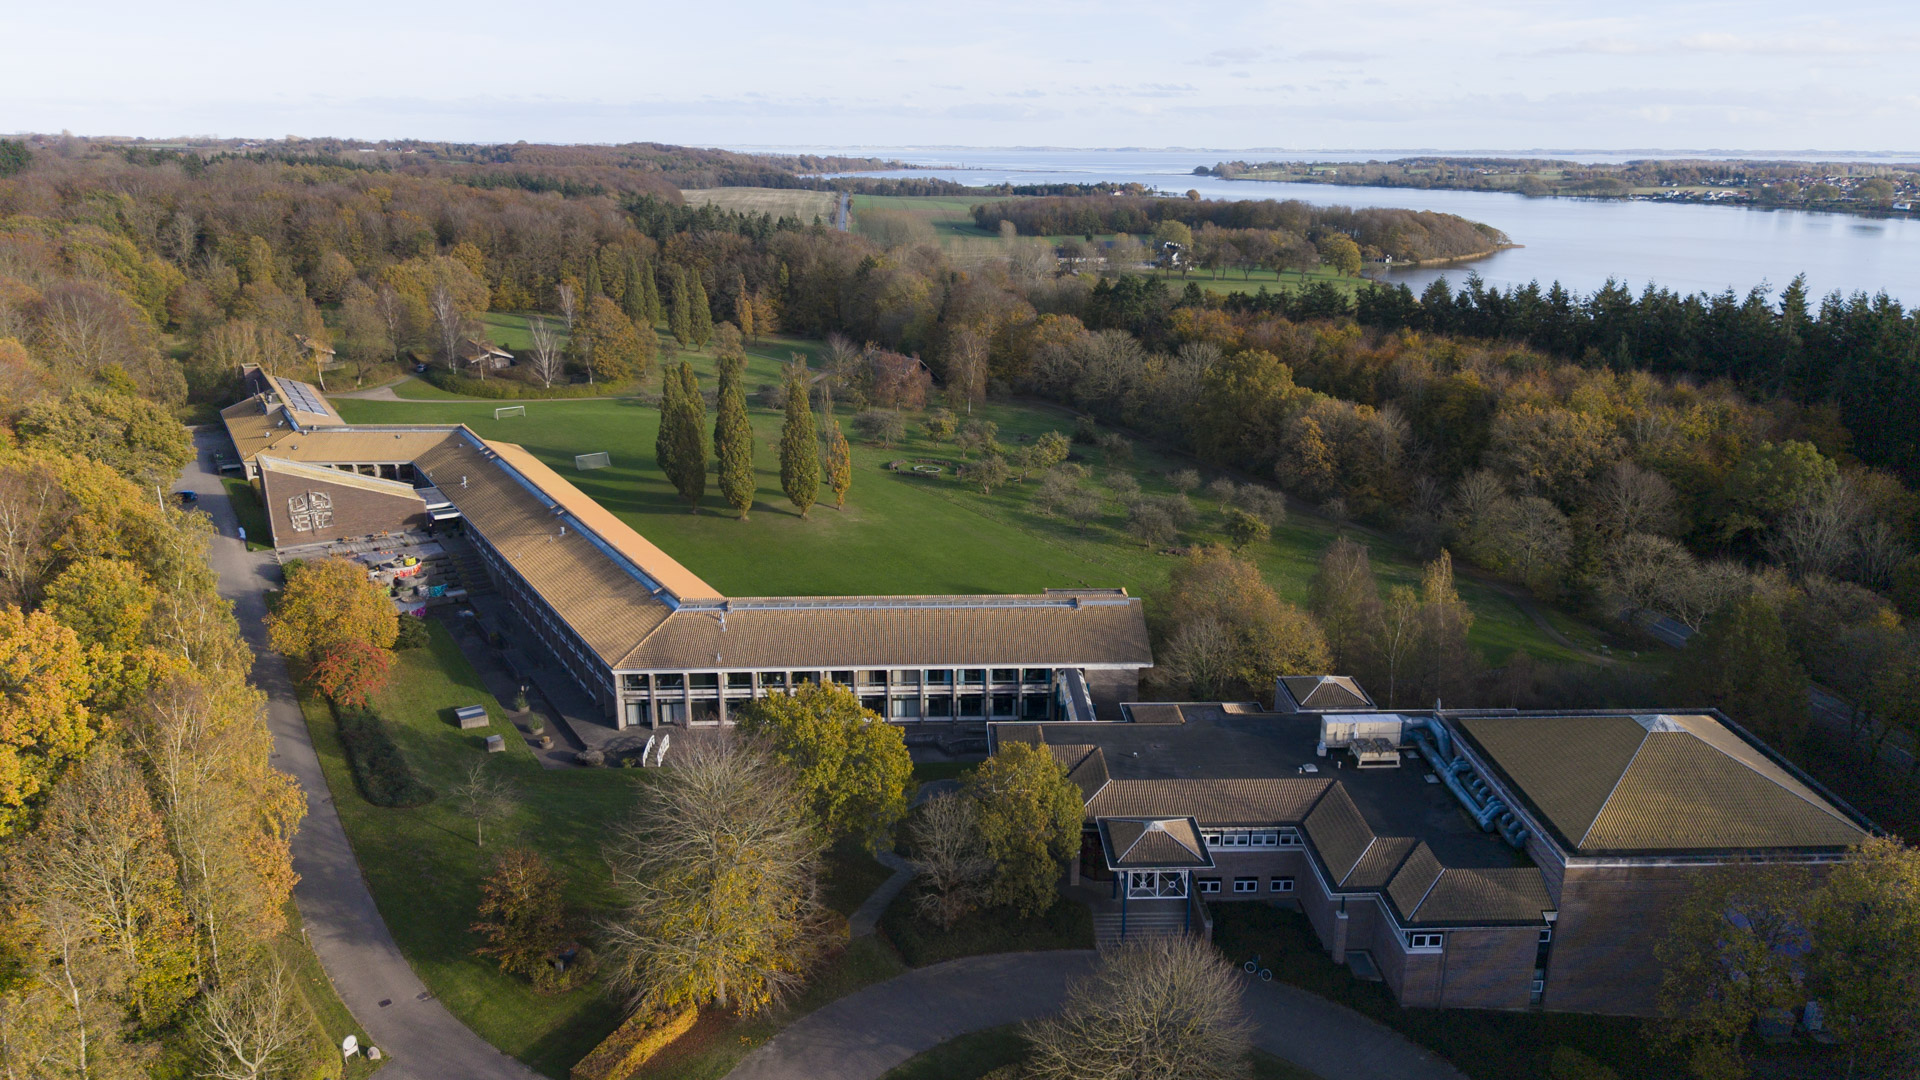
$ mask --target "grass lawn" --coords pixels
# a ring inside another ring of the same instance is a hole
[[[221,482],[227,493],[230,505],[239,526],[246,531],[248,537],[246,544],[249,551],[266,550],[271,547],[271,534],[265,511],[258,494],[247,480],[232,476],[222,475]]]
[[[828,907],[839,914],[850,916],[870,894],[891,876],[892,871],[877,861],[859,841],[847,840],[827,852],[824,880],[824,898]]]
[[[583,909],[603,906],[612,900],[599,844],[608,827],[630,804],[641,770],[546,770],[485,689],[444,627],[433,621],[429,646],[397,654],[391,678],[374,703],[413,769],[443,797],[421,808],[388,810],[367,803],[356,788],[327,706],[312,697],[302,702],[328,784],[373,896],[403,953],[434,995],[484,1039],[547,1075],[559,1077],[619,1023],[621,1015],[596,985],[554,996],[538,995],[524,980],[502,974],[493,963],[470,955],[478,940],[467,931],[492,851],[512,840],[538,848],[568,877],[568,901]],[[472,827],[444,796],[478,760],[514,783],[519,807],[490,837],[487,850],[476,849]],[[493,732],[507,735],[507,752],[489,757],[481,748],[485,731],[462,732],[449,718],[452,707],[479,703],[489,708]]]
[[[1562,1013],[1532,1013],[1447,1009],[1406,1009],[1397,1004],[1384,984],[1360,981],[1326,956],[1303,913],[1255,903],[1215,904],[1215,944],[1232,960],[1258,955],[1278,978],[1354,1010],[1397,1031],[1452,1063],[1474,1080],[1537,1080],[1548,1075],[1550,1058],[1557,1046],[1570,1046],[1602,1062],[1623,1077],[1683,1075],[1685,1069],[1662,1053],[1644,1036],[1641,1020]]]
[[[490,311],[482,314],[480,320],[485,327],[487,337],[493,344],[516,354],[531,349],[530,319],[528,313],[496,312]],[[555,334],[560,346],[564,349],[569,337],[564,323],[558,316],[544,316],[550,328]]]
[[[914,914],[914,887],[903,890],[882,916],[880,927],[909,966],[922,967],[961,957],[1006,952],[1094,948],[1092,913],[1085,905],[1062,898],[1040,916],[1023,917],[1010,908],[986,908],[962,918],[951,930],[941,931]]]
[[[319,1043],[312,1057],[330,1066],[341,1060],[339,1048],[346,1036],[353,1035],[365,1041],[365,1031],[341,1001],[312,950],[304,939],[296,906],[290,900],[286,908],[289,928],[272,943],[274,952],[299,990],[316,1023],[315,1040]],[[382,1069],[390,1058],[371,1062],[362,1054],[346,1061],[342,1080],[359,1080]]]
[[[890,450],[854,441],[854,482],[845,511],[818,504],[804,521],[780,493],[776,462],[781,415],[750,402],[757,445],[758,496],[748,522],[735,520],[710,493],[700,514],[689,514],[653,462],[658,412],[635,399],[531,403],[525,416],[493,419],[494,402],[463,403],[422,399],[397,402],[335,399],[350,423],[461,422],[489,438],[519,442],[715,587],[733,596],[1035,592],[1048,587],[1119,586],[1149,596],[1163,586],[1176,559],[1147,549],[1124,531],[1124,510],[1110,498],[1104,516],[1085,531],[1029,507],[1030,484],[1009,483],[985,497],[947,473],[931,478],[889,472],[885,463],[910,456],[959,460],[954,446],[930,442],[918,423],[910,423],[908,439]],[[1298,512],[1270,541],[1246,549],[1284,599],[1303,604],[1317,561],[1341,530],[1334,523]],[[1471,639],[1494,664],[1520,648],[1545,661],[1570,661],[1575,655],[1541,635],[1517,605],[1498,590],[1461,578],[1461,593],[1477,613]],[[1033,402],[992,402],[975,413],[999,424],[1001,441],[1013,445],[1047,431],[1073,431],[1073,413]],[[779,337],[752,346],[747,376],[748,391],[776,384],[780,364],[793,352],[812,355],[819,343]],[[1148,494],[1172,494],[1167,473],[1195,466],[1191,460],[1142,443],[1129,468]],[[1385,583],[1418,585],[1418,560],[1409,548],[1374,540],[1372,558]],[[1190,543],[1219,539],[1220,513],[1213,499],[1196,492],[1197,522],[1186,534]],[[613,467],[586,473],[574,470],[575,454],[609,451]],[[713,386],[712,358],[704,351],[685,351],[706,386]],[[432,390],[423,384],[406,383],[408,395]]]
[[[945,779],[960,779],[979,763],[972,761],[937,761],[935,762],[916,762],[913,767],[912,777],[916,785]]]
[[[774,217],[792,216],[805,225],[811,224],[817,216],[824,224],[832,225],[837,211],[838,193],[827,191],[745,187],[725,187],[712,189],[690,189],[681,191],[689,206],[712,204],[722,209],[751,214],[770,214]]]

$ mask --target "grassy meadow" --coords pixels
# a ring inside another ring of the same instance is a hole
[[[836,192],[777,188],[723,187],[710,189],[688,189],[681,192],[689,206],[712,204],[724,209],[751,214],[769,214],[776,218],[791,216],[806,224],[811,224],[817,216],[823,223],[832,224],[837,210],[838,196]]]
[[[335,399],[344,417],[352,423],[437,422],[470,424],[485,437],[520,443],[707,581],[730,596],[1029,592],[1051,587],[1122,587],[1149,598],[1164,585],[1177,558],[1150,550],[1125,531],[1124,509],[1105,485],[1113,474],[1089,448],[1076,447],[1108,500],[1102,517],[1084,530],[1030,506],[1033,483],[1011,483],[983,496],[947,471],[932,477],[891,472],[886,463],[909,457],[959,462],[957,448],[928,439],[921,424],[910,421],[907,440],[889,449],[864,443],[849,429],[855,477],[846,508],[834,509],[830,491],[803,521],[779,488],[777,450],[781,415],[752,400],[758,388],[777,384],[780,364],[795,352],[809,356],[819,345],[795,339],[771,339],[750,348],[747,385],[757,446],[758,497],[746,522],[722,507],[713,482],[699,513],[690,513],[653,462],[658,410],[635,397],[596,400],[529,402],[525,416],[493,419],[494,402],[460,402],[421,382],[396,387],[405,402]],[[1335,523],[1297,511],[1270,541],[1245,550],[1284,598],[1302,605],[1320,556],[1342,530]],[[1493,664],[1522,649],[1547,662],[1574,659],[1573,653],[1543,636],[1510,597],[1463,577],[1460,591],[1477,613],[1471,639]],[[994,402],[976,408],[976,415],[999,424],[1001,442],[1014,446],[1048,431],[1072,432],[1075,418],[1065,409],[1033,402]],[[1122,471],[1130,473],[1147,495],[1173,494],[1169,472],[1196,466],[1191,460],[1142,442]],[[1412,552],[1394,542],[1372,540],[1374,563],[1388,584],[1417,584],[1420,563]],[[1190,543],[1220,539],[1221,507],[1201,489],[1192,494],[1197,521],[1185,534]],[[613,467],[582,473],[572,465],[576,453],[611,453]],[[714,385],[713,359],[705,352],[685,352],[707,388]],[[1591,633],[1569,624],[1576,640],[1591,641]]]

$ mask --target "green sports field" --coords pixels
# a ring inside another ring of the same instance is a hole
[[[1050,587],[1121,586],[1150,599],[1163,586],[1177,558],[1149,550],[1124,531],[1124,511],[1110,491],[1103,517],[1086,529],[1033,510],[1030,484],[1010,483],[985,497],[945,472],[932,478],[891,472],[884,465],[899,458],[959,459],[953,445],[934,443],[912,422],[907,441],[889,450],[853,439],[854,482],[845,510],[833,508],[830,491],[803,521],[780,492],[776,451],[781,415],[752,402],[749,410],[758,442],[759,494],[747,522],[722,507],[713,482],[699,514],[690,513],[653,462],[658,410],[633,397],[604,400],[528,402],[525,416],[493,419],[496,402],[335,400],[344,417],[353,423],[466,422],[485,437],[521,443],[716,588],[732,596],[1024,592]],[[1267,542],[1246,549],[1283,597],[1302,604],[1319,557],[1339,532],[1335,524],[1298,512]],[[1572,659],[1574,654],[1541,635],[1511,598],[1464,578],[1461,591],[1477,612],[1473,641],[1493,663],[1519,648],[1550,662]],[[976,413],[999,424],[1001,441],[1010,445],[1049,431],[1073,431],[1073,414],[1042,404],[992,403]],[[1195,464],[1141,443],[1129,468],[1147,494],[1172,494],[1166,474]],[[779,360],[813,345],[788,339],[752,347],[747,379],[749,393],[777,382]],[[1375,540],[1374,561],[1388,583],[1417,583],[1418,565],[1411,551]],[[1193,544],[1219,540],[1220,507],[1201,490],[1192,493],[1197,515],[1183,539]],[[573,456],[597,451],[611,454],[612,468],[576,472]],[[706,387],[714,385],[711,357],[689,353]],[[1110,474],[1091,456],[1099,487]]]

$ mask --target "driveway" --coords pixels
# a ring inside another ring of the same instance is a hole
[[[1068,979],[1092,971],[1098,954],[1090,951],[1054,951],[970,957],[914,970],[844,997],[795,1022],[744,1059],[727,1080],[876,1080],[912,1057],[964,1034],[1048,1015],[1061,1007]],[[1258,984],[1248,978],[1244,1001],[1258,1047],[1329,1080],[1463,1080],[1462,1073],[1394,1032],[1346,1008],[1285,984]]]
[[[307,814],[292,844],[295,870],[301,875],[294,894],[309,940],[341,999],[365,1028],[360,1041],[380,1048],[392,1063],[380,1073],[384,1080],[536,1080],[536,1073],[479,1038],[432,998],[400,953],[366,887],[336,811],[293,691],[284,660],[265,646],[263,588],[277,587],[280,572],[270,552],[250,553],[235,536],[236,522],[220,479],[209,464],[211,450],[232,448],[222,432],[195,432],[196,460],[185,470],[179,488],[199,493],[199,505],[220,529],[209,550],[221,594],[233,603],[235,616],[256,657],[251,680],[267,695],[267,721],[274,739],[273,765],[295,776],[307,797]]]

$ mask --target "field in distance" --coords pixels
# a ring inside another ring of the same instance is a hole
[[[824,223],[831,224],[837,211],[838,194],[833,192],[791,189],[744,187],[721,187],[723,188],[682,190],[682,194],[690,206],[713,204],[723,209],[752,214],[769,214],[776,218],[791,216],[806,224],[811,224],[817,216]]]

